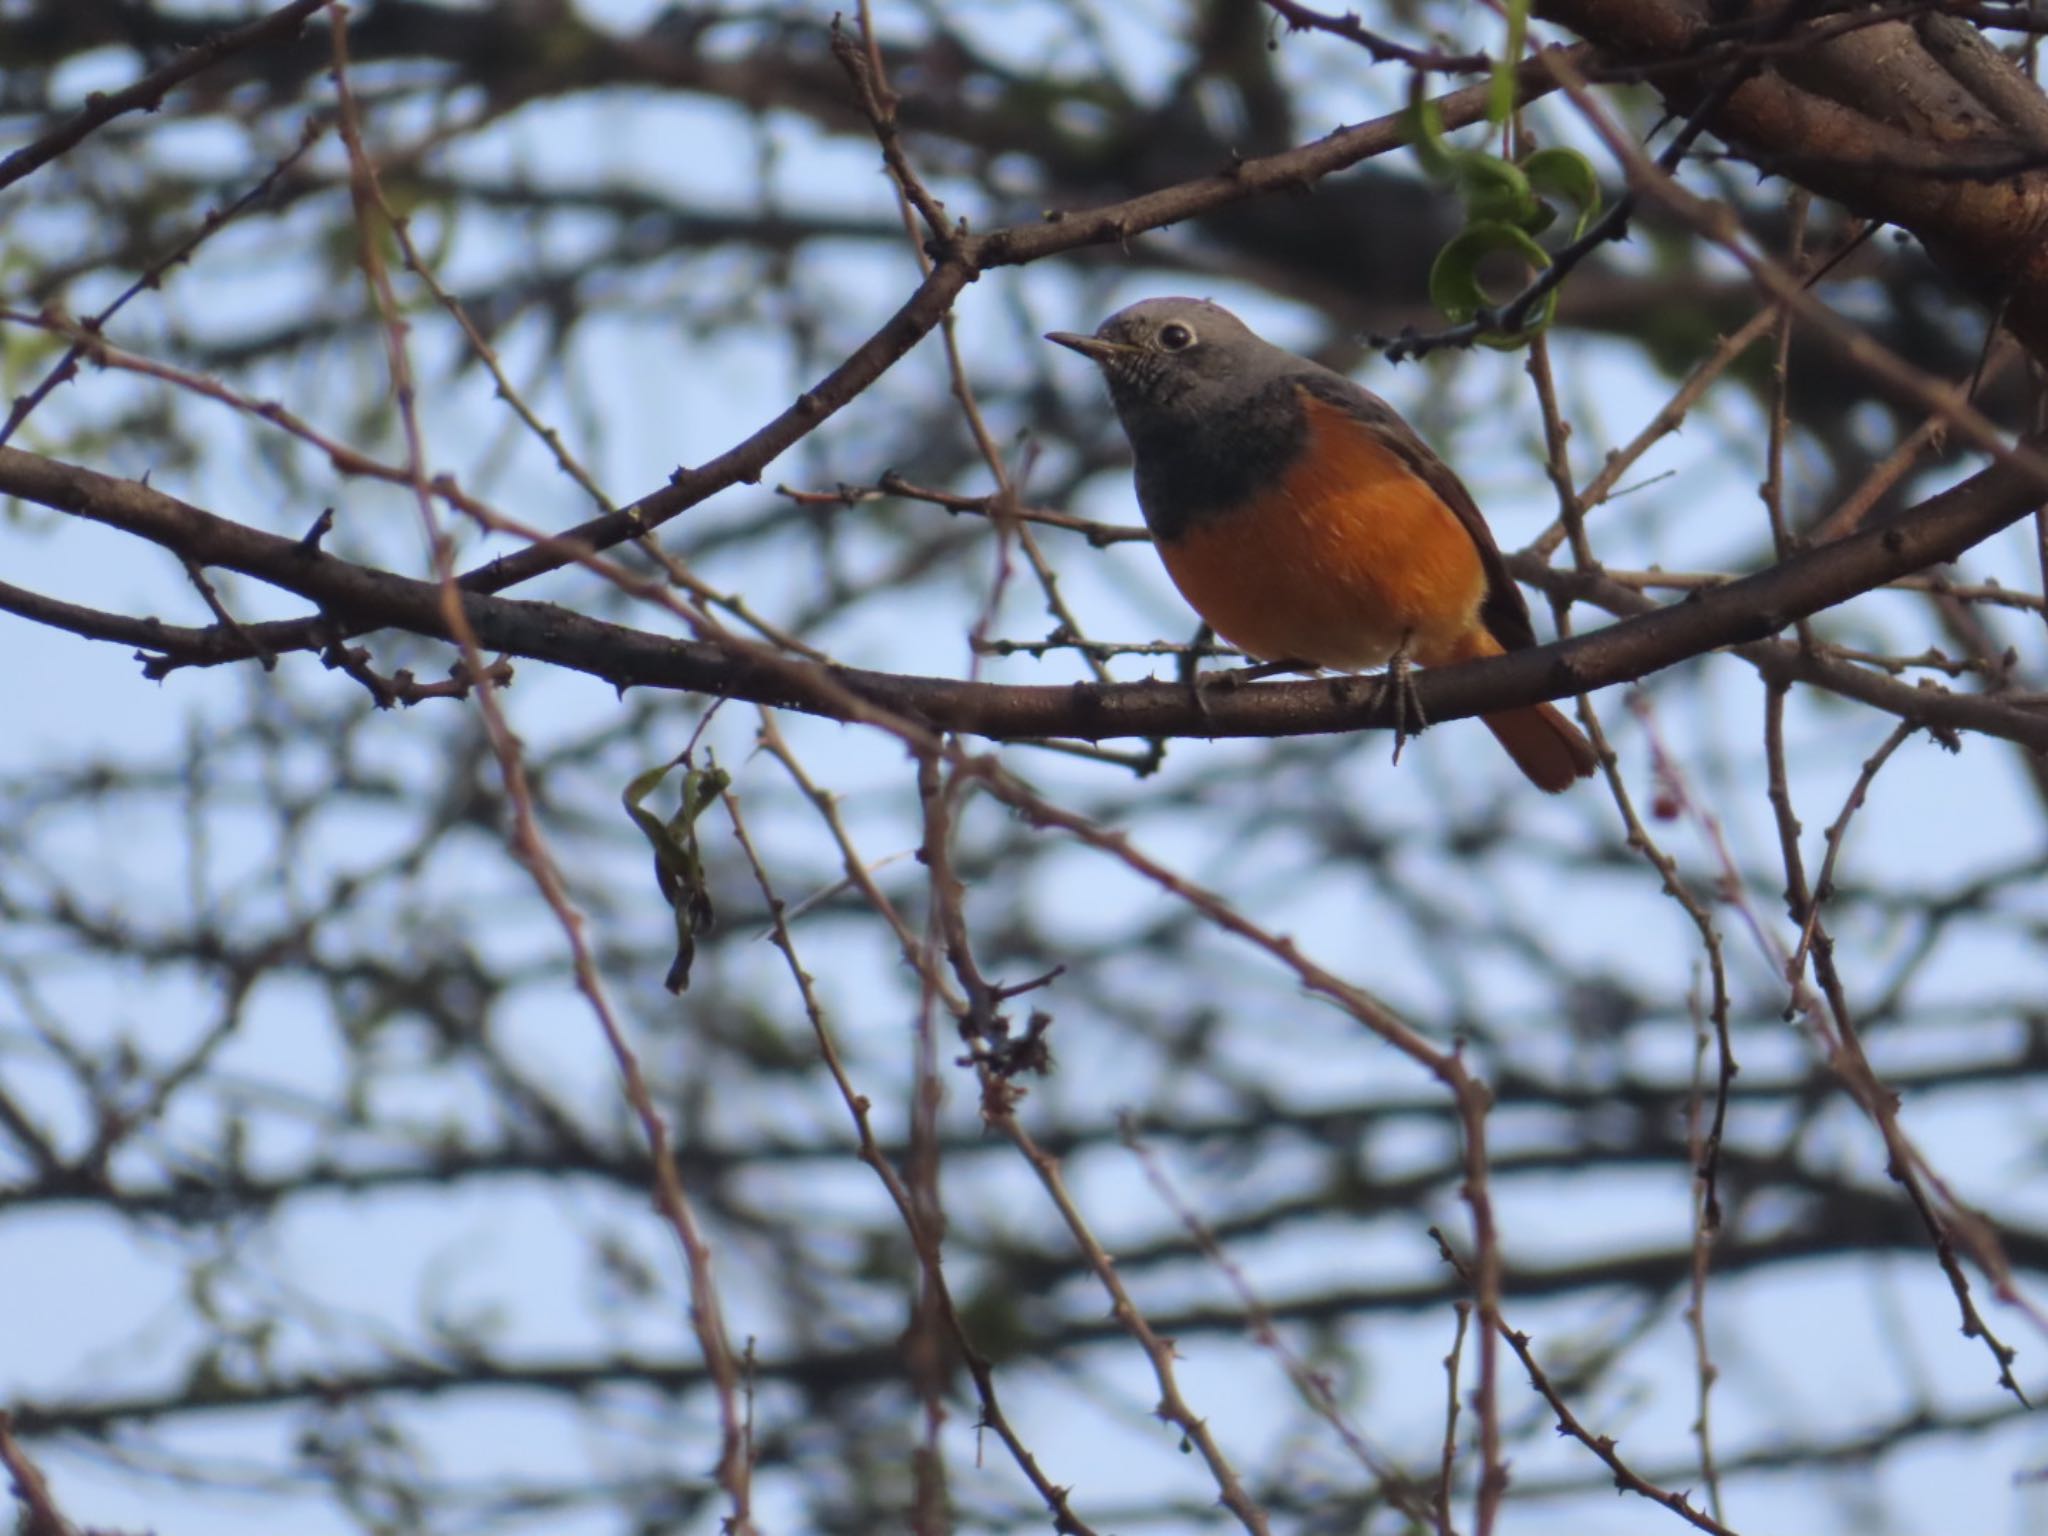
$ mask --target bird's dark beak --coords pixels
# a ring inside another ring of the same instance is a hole
[[[1045,339],[1074,351],[1098,363],[1102,363],[1119,354],[1131,349],[1124,344],[1109,341],[1099,337],[1060,331],[1046,333]]]

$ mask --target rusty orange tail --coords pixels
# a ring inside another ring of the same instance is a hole
[[[1592,775],[1598,762],[1588,739],[1553,705],[1547,703],[1483,716],[1483,720],[1528,779],[1545,792],[1556,794],[1570,787],[1579,778]]]
[[[1485,715],[1482,719],[1527,778],[1540,789],[1553,794],[1566,790],[1578,779],[1592,775],[1599,762],[1589,741],[1555,706],[1547,703]],[[1438,661],[1477,659],[1504,654],[1502,647],[1489,631],[1476,625],[1449,656],[1431,659]]]

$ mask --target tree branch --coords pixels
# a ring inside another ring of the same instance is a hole
[[[740,641],[686,641],[608,623],[559,606],[468,592],[462,610],[480,645],[600,676],[616,685],[670,688],[745,699],[840,719],[860,718],[862,704],[928,728],[1005,739],[1138,736],[1267,737],[1391,727],[1391,715],[1366,679],[1344,677],[1246,687],[1196,701],[1179,683],[1000,685],[820,665]],[[1886,523],[1603,629],[1494,660],[1423,672],[1415,685],[1428,719],[1444,722],[1627,682],[1713,649],[1765,642],[1790,623],[1900,577],[1950,559],[2033,511],[2045,490],[2019,463],[1994,465]],[[199,564],[235,569],[316,603],[326,617],[311,623],[400,629],[450,639],[440,585],[355,564],[283,537],[232,522],[149,487],[14,449],[0,449],[0,490],[145,538]],[[2048,752],[2048,712],[1902,683],[1819,658],[1769,652],[1774,664],[1818,677],[1925,725],[1980,730]]]
[[[121,90],[109,93],[91,92],[83,110],[56,129],[0,160],[0,189],[12,184],[72,148],[101,126],[128,111],[156,111],[169,91],[233,54],[295,37],[312,14],[331,4],[334,0],[294,0],[274,13],[248,25],[216,37]]]
[[[1929,162],[1968,166],[1999,145],[2009,151],[2027,142],[2036,113],[2020,124],[2006,124],[1920,45],[1910,23],[1898,22],[1825,39],[1744,82],[1709,118],[1712,130],[1772,170],[1784,169],[1809,190],[1917,235],[1958,280],[1986,294],[2009,295],[2008,324],[2037,358],[2048,354],[2048,174],[2037,170],[1982,183],[1925,171]],[[1678,65],[1709,50],[1713,31],[1709,8],[1676,0],[1541,0],[1538,11],[1624,62]],[[1712,87],[1712,69],[1659,69],[1651,77],[1671,110],[1688,114]],[[2000,71],[2002,89],[1980,88],[2002,101],[2017,91],[2040,92],[2008,64]],[[1973,51],[1969,68],[1983,74],[1990,66]]]

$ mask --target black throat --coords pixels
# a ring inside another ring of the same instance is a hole
[[[1172,543],[1206,522],[1235,511],[1272,485],[1298,456],[1309,427],[1295,381],[1278,377],[1229,412],[1192,411],[1188,395],[1166,402],[1154,395],[1129,397],[1113,389],[1113,399],[1134,454],[1136,490],[1145,522],[1158,541]]]

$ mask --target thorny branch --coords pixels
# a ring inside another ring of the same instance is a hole
[[[1066,687],[982,684],[818,666],[731,638],[682,642],[578,615],[558,606],[464,592],[458,601],[462,619],[483,646],[588,672],[620,686],[682,688],[853,720],[873,709],[993,738],[1152,736],[1275,736],[1389,726],[1391,708],[1361,679],[1260,684],[1194,703],[1180,687],[1156,683]],[[1798,618],[1953,557],[2031,512],[2040,494],[2030,468],[2000,464],[1889,522],[1675,604],[1573,639],[1485,662],[1423,672],[1416,684],[1417,701],[1431,721],[1445,721],[1629,681],[1720,646],[1762,643],[1777,668],[1796,664],[1763,639]],[[135,534],[201,563],[239,570],[313,602],[341,624],[389,626],[449,639],[450,617],[437,584],[361,566],[225,519],[143,486],[12,449],[0,450],[0,489]],[[1978,730],[2048,749],[2048,717],[2021,702],[1910,688],[1799,657],[1798,670],[1930,727]],[[1517,563],[1516,574],[1589,598],[1604,591],[1599,577],[1571,577]],[[135,634],[141,621],[95,618],[93,628]],[[1641,594],[1625,590],[1613,600],[1641,609]],[[189,637],[212,654],[218,645],[207,631]],[[168,626],[152,626],[160,642],[180,638]]]

